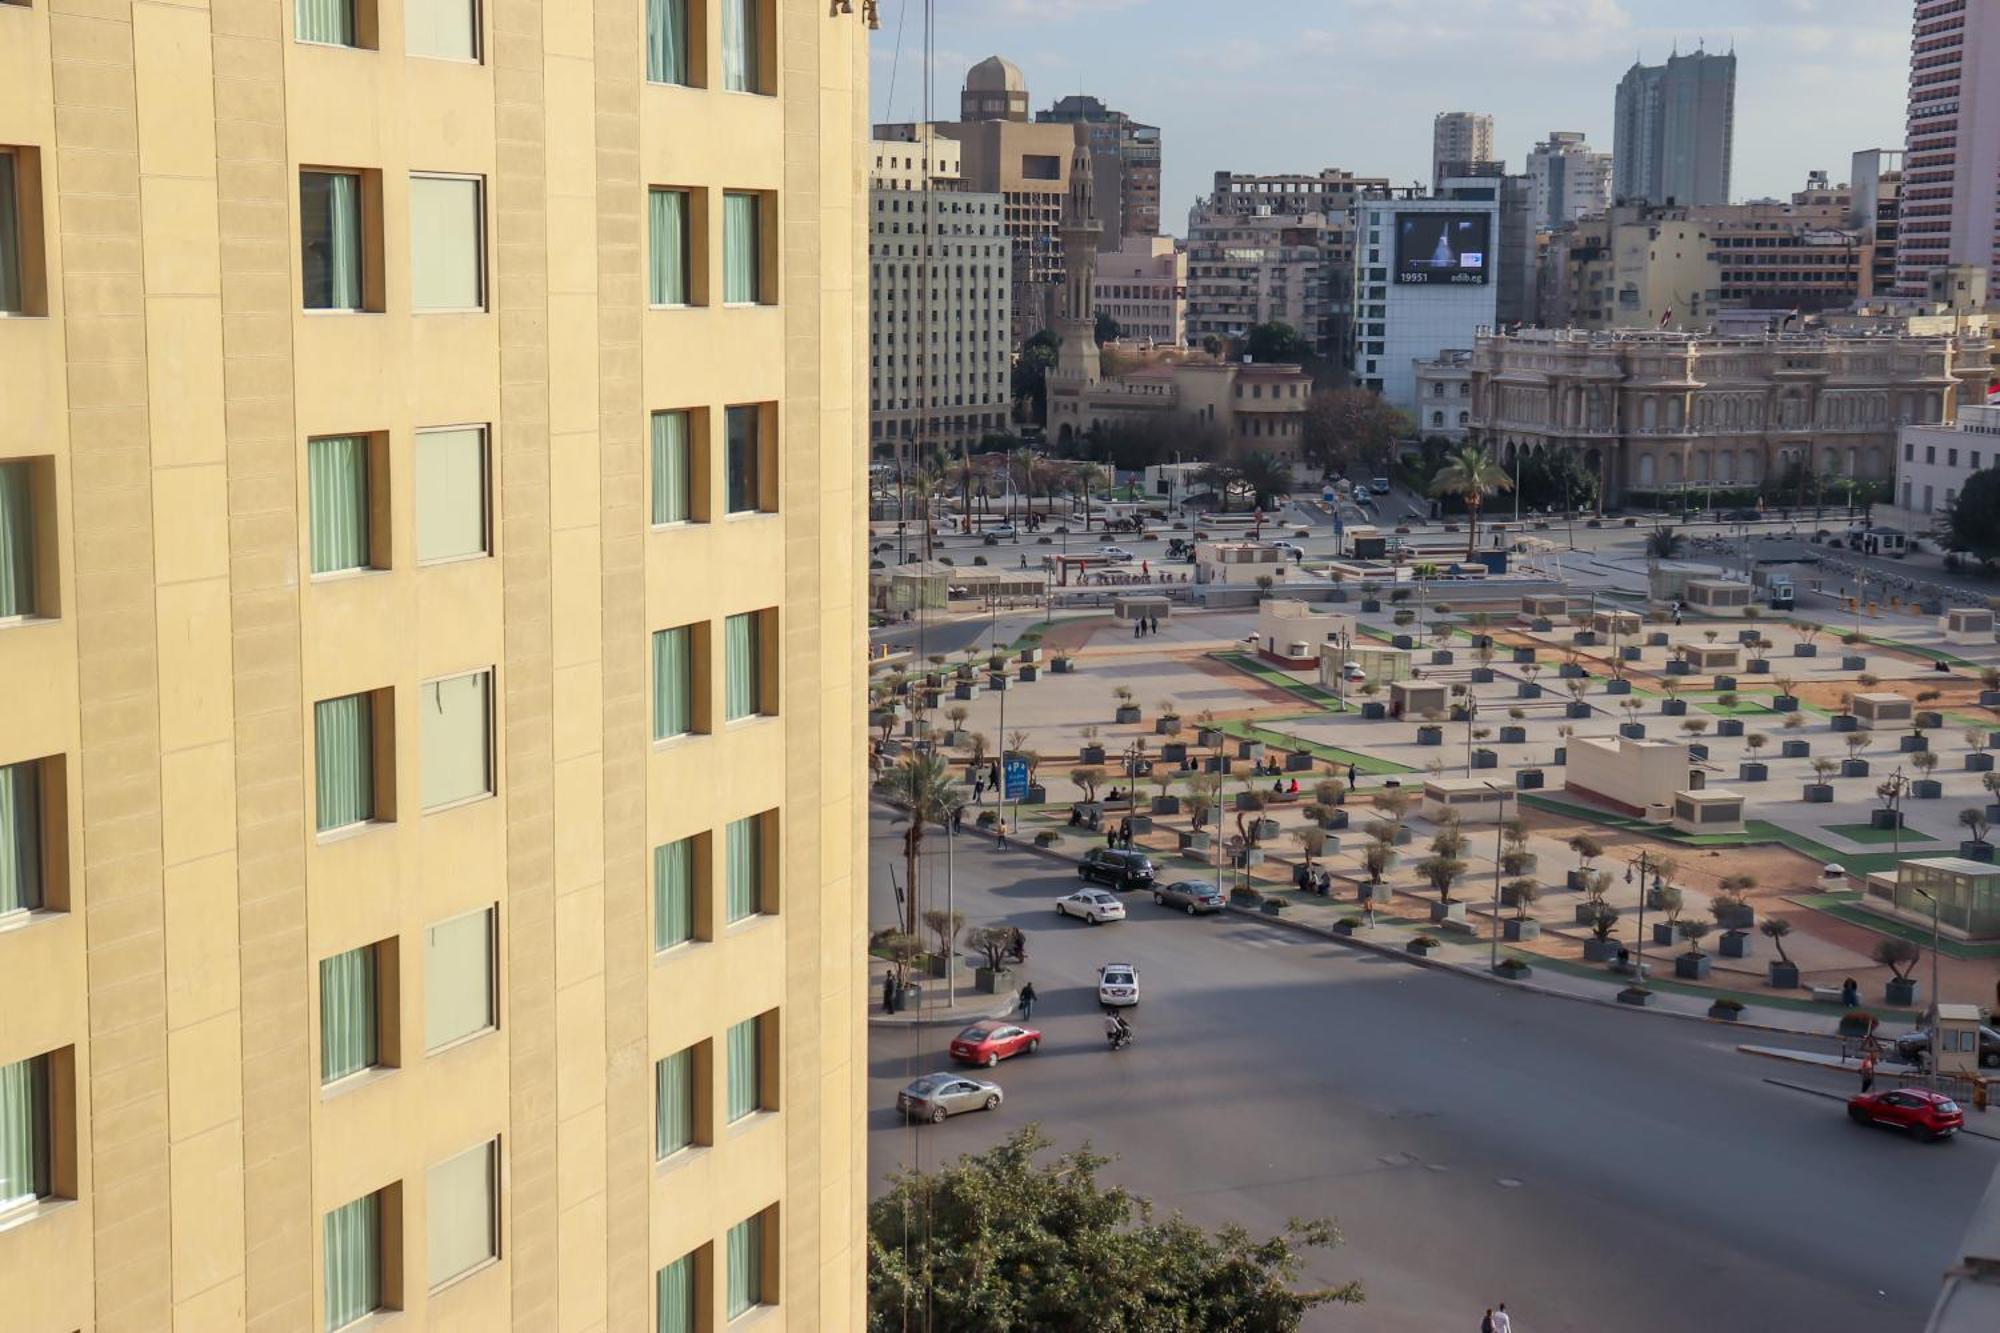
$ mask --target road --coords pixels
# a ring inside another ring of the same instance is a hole
[[[1232,1221],[1264,1234],[1293,1216],[1334,1216],[1347,1244],[1312,1261],[1306,1281],[1363,1280],[1368,1304],[1314,1315],[1308,1328],[1396,1333],[1475,1328],[1485,1306],[1505,1299],[1524,1333],[1616,1329],[1623,1333],[1757,1333],[1782,1325],[1829,1333],[1919,1330],[1946,1262],[2000,1156],[2000,1144],[1972,1137],[1930,1146],[1849,1125],[1838,1102],[1767,1084],[1767,1077],[1814,1083],[1812,1072],[1735,1053],[1729,1029],[1517,992],[1363,953],[1234,916],[1191,919],[1133,899],[1128,921],[1099,928],[1056,919],[1051,902],[1076,881],[1050,858],[964,836],[956,852],[955,904],[975,924],[1003,920],[1027,929],[1044,1049],[999,1067],[1006,1104],[935,1126],[903,1127],[893,1112],[895,1092],[913,1074],[938,1068],[949,1030],[873,1029],[870,1046],[870,1175],[879,1194],[885,1173],[905,1165],[929,1167],[1039,1120],[1061,1147],[1087,1142],[1117,1155],[1107,1177],[1208,1227]],[[1093,997],[1096,966],[1111,960],[1137,963],[1144,988],[1133,1049],[1108,1053]],[[896,861],[895,829],[878,817],[872,830],[874,921],[893,920],[885,868]]]

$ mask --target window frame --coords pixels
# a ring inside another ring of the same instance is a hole
[[[300,265],[300,310],[312,317],[335,317],[385,312],[381,179],[380,170],[360,167],[301,163],[296,171],[297,183],[295,191],[299,222],[296,235]],[[307,301],[305,253],[305,178],[309,176],[342,176],[355,178],[358,237],[359,291],[357,305],[312,305]]]
[[[398,819],[396,772],[396,712],[393,686],[344,692],[314,701],[314,836],[319,843],[351,836],[378,825],[394,824]],[[363,819],[325,828],[318,825],[319,765],[318,705],[352,697],[363,698],[367,710],[369,733],[369,812]]]
[[[495,1135],[482,1142],[431,1164],[425,1169],[426,1273],[427,1292],[434,1295],[497,1265],[503,1254],[503,1210],[501,1204],[502,1182],[501,1160],[502,1136]],[[439,1169],[456,1164],[475,1153],[485,1153],[488,1253],[481,1259],[440,1279],[434,1279],[428,1268],[438,1250],[430,1228],[439,1215],[433,1197],[432,1178]]]
[[[18,308],[0,308],[0,320],[44,318],[48,316],[48,282],[41,175],[41,149],[29,144],[0,144],[0,157],[6,158],[11,169],[14,235],[18,269],[14,276],[18,295]]]
[[[426,706],[425,690],[465,679],[484,677],[485,684],[483,734],[485,782],[484,790],[430,804],[423,790],[428,748],[423,721],[430,714],[424,713],[418,724],[418,806],[420,815],[432,815],[496,797],[498,786],[497,670],[492,665],[421,681],[419,685],[417,706],[421,712]]]
[[[392,936],[322,955],[315,965],[314,997],[316,1022],[314,1030],[318,1057],[316,1088],[322,1099],[368,1084],[401,1068],[400,993],[400,951],[398,937]],[[370,1062],[329,1079],[326,1075],[327,963],[359,952],[370,955],[373,980],[368,992],[373,1009],[371,1028],[375,1049]]]
[[[778,305],[776,238],[776,192],[770,189],[725,187],[720,191],[722,219],[722,288],[719,304],[728,309],[747,309]],[[734,299],[729,294],[730,245],[728,220],[731,199],[746,198],[752,203],[751,215],[753,227],[751,285],[754,294],[748,300]]]
[[[68,876],[68,817],[67,756],[59,753],[0,762],[0,776],[22,767],[28,770],[34,808],[34,901],[0,913],[0,931],[18,928],[44,916],[66,913],[69,909]]]
[[[650,632],[648,639],[648,724],[650,743],[655,747],[673,744],[709,732],[710,692],[707,679],[708,675],[709,634],[706,621],[670,626]],[[676,633],[686,633],[685,664],[686,725],[682,730],[663,732],[659,706],[661,686],[660,674],[661,646],[666,637]]]
[[[723,617],[723,679],[721,692],[724,727],[733,727],[780,716],[777,608],[757,608]],[[728,695],[729,685],[732,675],[730,659],[730,625],[745,620],[751,626],[750,649],[754,656],[750,677],[753,694],[748,711],[732,715]]]
[[[724,406],[720,460],[722,512],[726,522],[779,512],[779,494],[776,404],[769,402],[732,403]],[[751,454],[752,474],[749,480],[751,504],[745,508],[736,508],[733,494],[734,458],[734,424],[747,418],[752,424]]]
[[[656,408],[648,413],[647,482],[647,503],[648,525],[651,530],[669,530],[705,524],[711,521],[710,487],[709,412],[705,407]],[[657,436],[661,419],[678,416],[685,421],[685,446],[687,458],[686,517],[660,520],[655,503],[659,493]]]
[[[29,1122],[27,1128],[31,1161],[31,1193],[11,1200],[0,1200],[0,1228],[33,1215],[50,1199],[59,1197],[57,1159],[58,1139],[56,1127],[58,1107],[56,1053],[42,1053],[7,1062],[0,1068],[26,1067],[29,1086]]]
[[[426,924],[424,928],[424,1005],[425,1011],[424,1054],[426,1058],[437,1056],[497,1032],[501,1029],[500,990],[499,912],[497,903],[489,903]],[[434,1007],[432,1003],[432,985],[434,971],[431,965],[432,944],[431,933],[440,928],[460,923],[473,916],[485,917],[485,993],[486,1024],[452,1035],[433,1045],[430,1040],[429,1023]]]
[[[712,835],[705,831],[666,840],[653,847],[649,867],[649,909],[651,918],[652,955],[658,959],[697,944],[710,942],[713,938],[710,926],[711,896],[710,884],[713,872]],[[662,851],[684,844],[688,847],[688,935],[662,944],[662,893],[660,875]]]
[[[420,568],[446,565],[493,558],[496,554],[495,510],[493,500],[492,424],[485,422],[469,422],[452,425],[436,425],[421,427],[413,432],[412,458],[414,475],[416,455],[422,450],[425,436],[444,436],[476,431],[479,441],[479,506],[482,549],[446,555],[423,556],[422,552],[423,488],[412,480],[412,503],[415,539],[414,563]]]
[[[0,456],[0,468],[18,468],[26,483],[30,604],[26,611],[0,616],[0,631],[62,619],[61,582],[62,551],[57,529],[62,515],[56,501],[56,477],[54,457],[50,455]]]
[[[456,315],[489,313],[491,306],[490,248],[487,233],[490,225],[487,182],[483,174],[443,171],[410,171],[409,176],[412,219],[409,265],[411,314],[416,315]],[[474,233],[477,302],[470,306],[430,306],[418,304],[416,276],[418,261],[415,242],[414,214],[416,191],[415,186],[417,181],[443,181],[472,185],[475,212]]]
[[[396,1181],[351,1199],[321,1213],[319,1296],[322,1328],[331,1333],[361,1326],[403,1308],[402,1182]],[[374,1259],[376,1286],[374,1306],[337,1326],[328,1324],[329,1275],[325,1270],[328,1222],[338,1213],[365,1201],[372,1205]]]
[[[392,472],[387,433],[380,431],[331,432],[308,435],[305,440],[306,508],[306,567],[310,583],[335,582],[386,572],[394,568]],[[312,551],[313,539],[312,524],[313,502],[312,455],[314,445],[343,440],[359,440],[363,465],[363,491],[366,563],[322,571],[313,569]]]
[[[406,0],[404,13],[405,33],[404,54],[410,58],[436,60],[464,65],[484,66],[487,43],[485,29],[486,7],[482,0],[463,0],[471,8],[473,51],[470,56],[442,55],[411,50],[409,36],[412,29],[409,19],[409,6]]]
[[[723,882],[722,903],[725,928],[735,928],[779,913],[777,870],[779,855],[779,811],[775,807],[729,821],[724,829]],[[749,886],[749,909],[739,915],[735,910],[735,886],[730,877],[730,858],[728,848],[733,828],[748,824],[752,862],[752,882]]]

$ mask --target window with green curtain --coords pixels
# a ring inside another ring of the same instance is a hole
[[[695,1087],[693,1050],[686,1049],[656,1061],[656,1112],[655,1137],[656,1159],[662,1160],[692,1145],[694,1141],[694,1109]]]
[[[761,830],[763,816],[753,816],[729,822],[725,831],[726,891],[727,920],[732,923],[757,914],[762,906],[762,861]]]
[[[296,36],[299,41],[354,47],[357,43],[355,13],[355,0],[296,0]]]
[[[654,632],[653,638],[654,679],[653,728],[654,740],[660,740],[687,734],[693,730],[692,705],[692,627],[684,626]]]
[[[762,299],[760,239],[760,199],[754,193],[726,192],[724,196],[724,302],[735,304],[755,304]]]
[[[758,24],[758,10],[761,0],[722,0],[722,38],[723,86],[728,91],[763,92],[760,65],[760,36]]]
[[[0,1066],[0,1213],[32,1202],[51,1193],[48,1057],[39,1056]]]
[[[369,445],[366,436],[342,436],[308,440],[309,524],[312,572],[317,575],[370,567]]]
[[[363,267],[361,179],[357,173],[305,171],[300,176],[302,251],[305,308],[313,309],[360,310],[363,302]]]
[[[656,83],[684,85],[689,84],[688,0],[647,0],[647,80]]]
[[[382,1202],[379,1191],[351,1202],[324,1215],[325,1330],[336,1330],[361,1319],[381,1307],[382,1287],[380,1243]]]
[[[34,615],[36,611],[34,514],[31,464],[24,460],[0,462],[0,618]]]
[[[689,521],[691,517],[691,443],[690,414],[683,410],[653,412],[651,418],[651,522],[656,525]]]
[[[12,152],[0,152],[0,312],[17,313],[22,312],[24,300],[16,158]]]
[[[762,1083],[759,1036],[761,1020],[753,1017],[731,1027],[727,1035],[727,1118],[732,1123],[758,1111],[762,1105]]]
[[[652,188],[649,193],[650,284],[649,301],[654,306],[685,305],[691,301],[689,211],[689,193],[685,190]]]
[[[696,1310],[695,1256],[689,1253],[660,1269],[657,1275],[657,1314],[656,1333],[695,1333],[698,1327]]]
[[[728,617],[725,622],[726,720],[733,721],[765,713],[761,684],[761,614],[753,612]]]
[[[729,406],[725,411],[725,451],[726,513],[755,512],[762,508],[760,468],[761,461],[760,410],[756,405]]]
[[[695,843],[693,838],[685,838],[654,848],[654,947],[657,952],[691,941],[694,937],[694,897]]]
[[[763,1260],[764,1244],[764,1216],[760,1214],[747,1219],[731,1228],[727,1236],[727,1318],[735,1319],[764,1302]]]
[[[0,767],[0,918],[12,912],[33,910],[43,905],[39,764],[30,760]]]
[[[320,963],[321,1084],[329,1084],[378,1064],[377,971],[375,948],[372,944],[324,959]]]
[[[372,700],[367,694],[356,694],[315,703],[315,732],[316,814],[318,831],[325,832],[370,820],[375,816],[372,743]]]

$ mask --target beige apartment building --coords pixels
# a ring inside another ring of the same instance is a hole
[[[863,1324],[862,529],[866,44],[862,18],[810,0],[216,0],[0,3],[0,1287],[0,1326],[40,1333],[409,1328],[551,1330],[855,1329]]]

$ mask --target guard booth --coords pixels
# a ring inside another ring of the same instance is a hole
[[[1937,1073],[1973,1075],[1979,1073],[1979,1047],[1980,1011],[1975,1005],[1959,1004],[1937,1004]]]

